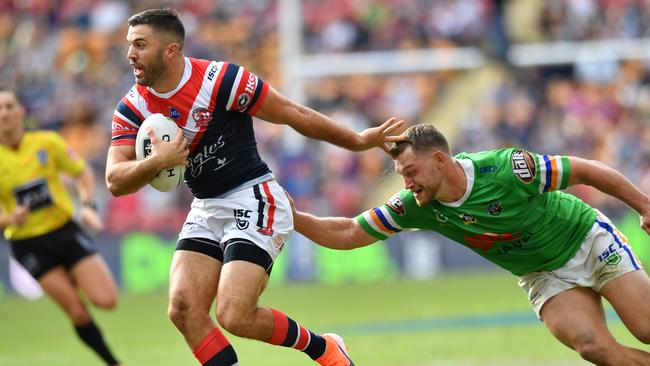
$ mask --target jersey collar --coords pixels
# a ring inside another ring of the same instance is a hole
[[[470,195],[473,187],[474,179],[474,166],[472,161],[468,159],[453,159],[460,164],[465,173],[467,185],[464,195],[458,200],[453,202],[443,202],[437,201],[442,205],[450,207],[458,207],[462,205],[466,201]]]
[[[192,67],[191,63],[187,57],[184,57],[185,66],[183,75],[180,82],[176,88],[168,92],[164,93],[158,93],[153,88],[147,87],[148,91],[153,94],[160,98],[167,99],[171,97],[186,84],[190,77],[192,73]]]

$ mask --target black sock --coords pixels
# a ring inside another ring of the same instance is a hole
[[[106,363],[108,365],[114,365],[118,363],[112,354],[104,340],[100,330],[99,329],[92,320],[88,324],[80,326],[75,326],[76,331],[81,340],[97,353]]]
[[[237,364],[238,361],[236,353],[231,345],[229,345],[217,354],[205,363],[203,363],[203,366],[225,366],[223,365],[231,366]]]

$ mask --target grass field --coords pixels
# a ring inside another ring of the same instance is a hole
[[[283,311],[306,326],[320,332],[335,331],[344,336],[357,366],[427,366],[460,365],[467,366],[586,365],[578,356],[554,340],[532,313],[523,293],[519,290],[513,277],[503,272],[491,273],[449,273],[427,282],[402,281],[378,284],[334,286],[296,285],[273,286],[266,291],[262,303]],[[31,302],[14,297],[0,299],[0,366],[22,366],[45,365],[54,366],[101,365],[97,358],[77,340],[73,330],[57,307],[49,299]],[[180,336],[166,317],[166,293],[123,295],[118,309],[113,312],[94,312],[118,357],[130,366],[175,365],[197,365]],[[240,339],[230,336],[240,358],[240,365],[287,366],[313,364],[306,356],[294,350],[270,346],[263,343]],[[626,343],[643,347],[628,335],[619,321],[614,318],[610,323],[617,338]]]

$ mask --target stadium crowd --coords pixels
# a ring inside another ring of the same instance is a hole
[[[123,94],[133,83],[132,70],[126,59],[125,20],[132,13],[162,4],[148,0],[129,2],[107,0],[0,1],[0,79],[14,83],[20,91],[35,127],[59,130],[103,178],[112,111]],[[479,150],[512,143],[546,153],[567,153],[604,160],[625,173],[633,181],[650,191],[650,121],[648,66],[640,60],[548,69],[504,70],[502,81],[492,84],[458,124],[461,132],[454,151]],[[377,1],[307,0],[303,2],[305,52],[314,54],[345,52],[459,46],[484,46],[488,32],[494,29],[495,6],[504,2],[488,0],[385,0]],[[350,216],[359,212],[381,173],[392,166],[380,150],[354,154],[324,144],[306,141],[296,144],[285,128],[261,122],[255,125],[261,155],[304,210],[318,213]],[[180,10],[187,28],[185,54],[195,57],[232,60],[251,69],[277,88],[283,89],[277,28],[277,0],[223,0],[217,1],[181,0],[163,3]],[[392,114],[413,122],[426,120],[448,84],[455,80],[453,71],[376,76],[364,75],[313,80],[307,83],[307,104],[359,130],[380,122]],[[535,28],[544,40],[641,37],[648,33],[650,6],[643,1],[574,0],[546,2]],[[184,220],[191,194],[184,188],[164,194],[148,188],[127,197],[113,198],[103,191],[98,199],[110,232],[120,233],[136,229],[175,232]],[[587,201],[621,213],[621,208],[594,193],[584,192]],[[586,19],[578,24],[570,19]]]

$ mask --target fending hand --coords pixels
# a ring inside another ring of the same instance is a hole
[[[374,147],[379,147],[388,154],[390,153],[390,148],[386,143],[392,141],[388,139],[396,136],[390,136],[388,135],[401,134],[405,129],[405,120],[400,120],[394,117],[392,117],[377,127],[369,128],[361,132],[360,134],[362,138],[361,149],[362,150],[368,149]]]

